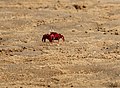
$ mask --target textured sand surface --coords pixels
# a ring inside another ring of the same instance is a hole
[[[48,88],[46,87],[55,88],[69,88],[74,87],[72,88],[91,87],[120,87],[120,0],[0,0],[0,88]],[[42,35],[49,32],[49,30],[54,30],[64,35],[65,37],[65,43],[61,39],[59,44],[56,43],[50,44],[48,40],[45,44],[41,41]]]

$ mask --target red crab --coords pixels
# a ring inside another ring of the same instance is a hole
[[[64,42],[65,40],[63,35],[56,32],[50,32],[50,34],[44,34],[42,38],[42,41],[45,42],[46,42],[46,38],[47,40],[48,38],[49,42],[53,42],[53,40],[58,40],[59,43],[59,40],[61,37]]]

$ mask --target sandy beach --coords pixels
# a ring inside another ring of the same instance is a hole
[[[84,88],[107,88],[120,87],[120,0],[0,0],[0,88]],[[59,44],[56,39],[52,45],[48,40],[46,42],[42,42],[42,36],[51,30],[53,30],[64,35],[65,39],[64,43],[60,38]]]

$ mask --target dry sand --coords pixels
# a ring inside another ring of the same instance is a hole
[[[0,88],[45,88],[49,87],[52,88],[69,88],[74,87],[72,88],[91,87],[120,87],[120,0],[59,0],[0,0]],[[45,44],[41,41],[42,35],[49,32],[49,30],[54,30],[64,35],[65,37],[65,43],[61,39],[59,44],[56,43],[50,44],[48,40]]]

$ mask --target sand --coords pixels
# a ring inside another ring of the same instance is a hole
[[[86,87],[84,88],[96,87],[94,88],[101,87],[105,88],[114,87],[120,87],[120,0],[0,0],[0,88],[48,88],[46,87],[55,88],[79,88]],[[52,44],[47,40],[47,42],[42,42],[42,35],[50,32],[48,30],[53,30],[64,35],[65,41],[60,40],[60,42],[56,41]]]

